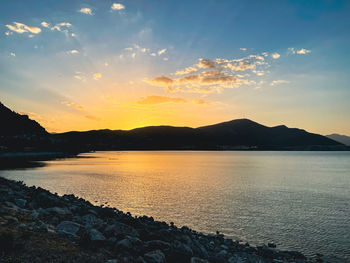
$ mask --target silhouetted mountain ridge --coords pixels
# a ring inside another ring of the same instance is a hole
[[[5,106],[0,102],[0,122],[2,123],[0,131],[0,135],[17,135],[30,134],[43,135],[48,134],[46,130],[37,122],[31,119],[26,115],[22,115],[15,112],[11,110]]]

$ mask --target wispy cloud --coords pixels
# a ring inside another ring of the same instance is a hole
[[[271,82],[270,85],[273,86],[282,84],[286,84],[291,83],[289,81],[285,80],[275,80]]]
[[[13,52],[10,52],[10,56],[16,57],[15,56],[17,55]]]
[[[93,79],[96,80],[97,80],[101,79],[102,75],[101,73],[94,73],[93,75]]]
[[[84,117],[88,119],[96,121],[100,121],[101,119],[100,118],[93,115],[85,115]]]
[[[273,59],[277,59],[280,58],[280,54],[276,52],[276,53],[271,54],[271,55]]]
[[[29,26],[22,23],[14,22],[12,23],[15,25],[6,25],[6,27],[12,31],[13,31],[20,34],[27,32],[34,33],[32,34],[37,34],[41,32],[41,29],[39,27]]]
[[[82,7],[79,11],[78,9],[78,12],[83,13],[89,15],[93,15],[92,10],[91,8],[85,8],[87,7],[83,8]]]
[[[78,54],[79,52],[79,51],[74,49],[74,50],[69,51],[69,53],[74,54]]]
[[[113,3],[111,7],[112,10],[121,10],[125,9],[125,6],[123,4],[117,3]]]
[[[294,48],[288,48],[288,51],[292,54],[306,55],[305,54],[311,53],[311,50],[308,50],[304,48],[302,48],[298,50]]]
[[[50,26],[50,24],[44,21],[40,23],[42,24],[41,25],[46,28],[49,28]]]
[[[80,105],[70,101],[63,101],[62,104],[75,109],[81,111],[85,110],[85,107],[82,105]]]
[[[158,55],[160,55],[164,54],[167,50],[168,49],[162,49],[158,51]]]
[[[59,31],[63,31],[62,27],[63,28],[70,28],[72,25],[70,23],[66,22],[63,22],[59,23],[52,27],[51,28],[52,31],[56,30]]]
[[[212,102],[201,99],[196,99],[190,100],[182,98],[178,98],[173,97],[163,96],[152,95],[152,96],[143,97],[136,103],[147,105],[151,105],[169,103],[191,103],[199,105],[207,105],[212,104],[210,103]]]
[[[248,49],[246,48],[240,48],[241,51],[246,51]]]
[[[188,67],[183,70],[179,70],[175,72],[175,75],[182,75],[191,74],[189,73],[197,72],[198,70],[197,68],[193,67]]]

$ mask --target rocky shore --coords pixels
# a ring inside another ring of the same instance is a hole
[[[303,262],[323,262],[320,255],[307,259],[302,253],[295,251],[279,251],[273,243],[255,247],[248,244],[226,238],[220,233],[206,235],[192,230],[185,226],[180,228],[171,223],[155,221],[151,216],[134,217],[115,208],[93,205],[89,202],[73,195],[67,195],[59,196],[39,187],[27,187],[24,183],[8,180],[0,177],[0,262],[106,262],[110,263],[133,262],[141,263],[188,262],[194,263],[217,262],[241,263],[256,262],[262,263]]]

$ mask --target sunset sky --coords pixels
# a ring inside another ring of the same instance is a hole
[[[0,5],[0,101],[17,112],[27,114],[40,123],[50,132],[97,129],[128,129],[151,125],[167,125],[196,127],[239,118],[248,118],[268,126],[283,124],[322,134],[337,133],[350,135],[350,1],[313,0],[305,1],[195,0],[191,1],[143,0],[126,0],[120,1],[98,0],[73,1],[55,0],[1,0]]]

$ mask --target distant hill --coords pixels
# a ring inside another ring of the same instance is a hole
[[[164,126],[154,126],[139,128],[127,131],[119,130],[98,130],[83,132],[71,132],[52,135],[57,140],[64,142],[71,147],[76,148],[83,147],[84,149],[97,150],[206,150],[243,150],[247,149],[266,150],[339,150],[346,148],[343,144],[321,135],[309,133],[304,130],[284,126],[268,127],[247,119],[239,119],[213,125],[196,128]]]
[[[345,145],[350,146],[350,137],[348,136],[337,134],[329,134],[331,135],[327,135],[325,136],[333,140],[341,143]]]
[[[39,135],[44,135],[48,134],[46,130],[38,123],[36,121],[32,120],[26,115],[22,115],[15,112],[11,110],[5,106],[0,102],[0,120],[1,126],[0,131],[0,135],[6,136],[11,135],[11,136],[16,135],[32,134]]]

